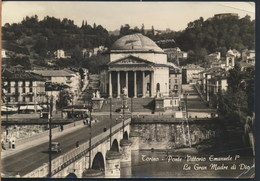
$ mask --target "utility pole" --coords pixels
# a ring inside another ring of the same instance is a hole
[[[89,144],[89,169],[91,169],[91,148],[92,150],[91,145],[91,135],[92,137],[91,132],[92,128],[91,127],[92,127],[91,123],[92,119],[91,115],[92,109],[92,99],[91,96],[89,101],[90,105],[89,107],[90,111],[90,132],[89,135],[90,133]]]
[[[110,150],[112,146],[112,98],[110,98]]]
[[[124,115],[125,111],[124,113],[125,105],[124,99],[125,95],[123,92],[123,135],[124,133]]]
[[[8,97],[7,95],[6,102],[6,142],[8,142],[8,138],[7,140],[8,134]]]
[[[52,121],[51,116],[52,118],[51,111],[52,113],[51,107],[52,95],[51,97],[47,97],[48,100],[47,101],[49,111],[48,115],[49,123],[49,173],[48,177],[51,178],[52,174],[51,168],[52,164],[51,166],[52,157],[51,153],[52,153],[51,147],[52,143]],[[50,100],[50,104],[49,106],[49,102]]]

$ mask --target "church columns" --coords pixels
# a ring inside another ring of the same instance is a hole
[[[120,82],[120,71],[118,71],[117,74],[117,79],[118,77],[117,84],[118,84],[117,89],[118,87],[117,94],[118,94],[117,98],[120,98],[120,89],[121,91]]]
[[[126,87],[127,89],[127,98],[129,95],[128,96],[129,91],[133,91],[134,93],[133,98],[137,98],[138,92],[138,90],[140,94],[142,91],[142,97],[144,98],[146,97],[147,83],[151,82],[150,83],[150,93],[149,97],[154,97],[155,92],[154,77],[154,73],[153,71],[149,71],[150,75],[150,80],[146,80],[146,71],[144,70],[132,70],[130,71],[134,73],[133,78],[131,73],[129,76],[129,71],[126,71],[125,69],[125,74],[121,73],[121,71],[117,70],[119,71],[108,71],[108,79],[109,87],[108,92],[109,98],[113,98],[113,91],[115,91],[117,85],[117,93],[116,97],[120,99],[121,95],[122,88]],[[137,83],[137,81],[142,79],[142,87],[141,85]],[[129,80],[132,81],[134,82],[132,83],[131,81],[129,85]],[[124,79],[124,75],[126,76]],[[118,79],[116,80],[113,79]],[[130,84],[130,88],[129,86]]]
[[[137,79],[136,75],[136,71],[134,71],[134,98],[138,97],[137,96],[137,86],[136,77]]]
[[[141,97],[145,98],[145,86],[146,88],[145,83],[145,71],[142,71],[142,84],[143,82],[142,88],[142,92],[143,96]]]
[[[127,94],[127,98],[128,96],[128,71],[126,71],[126,84]]]
[[[149,72],[151,73],[151,97],[154,97],[154,72],[153,71]]]
[[[112,98],[112,72],[108,72],[109,74],[109,98]]]

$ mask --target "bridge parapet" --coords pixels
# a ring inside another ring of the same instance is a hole
[[[62,170],[85,155],[89,152],[89,141],[88,141],[76,148],[52,160],[52,175],[54,175]],[[47,177],[49,170],[49,165],[50,164],[46,163],[44,165],[23,176],[23,178]],[[110,135],[110,129],[107,129],[107,131],[100,134],[91,139],[91,147],[92,149],[99,145],[101,143],[109,139]],[[121,122],[116,125],[112,127],[112,134],[114,134],[119,131],[123,128],[123,123]],[[126,126],[131,123],[131,118],[128,119],[124,121],[124,126]]]
[[[43,132],[32,136],[20,139],[19,138],[16,142],[16,146],[22,145],[22,144],[26,143],[39,139],[43,137],[49,136],[49,130],[47,130]],[[70,129],[69,128],[83,124],[82,121],[82,120],[78,121],[74,121],[76,122],[74,123],[67,124],[63,126],[65,130],[66,129]],[[60,131],[60,127],[57,127],[52,129],[52,134],[56,133]]]

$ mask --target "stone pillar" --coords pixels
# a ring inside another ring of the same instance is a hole
[[[126,71],[126,82],[127,94],[127,98],[128,96],[128,71]]]
[[[145,71],[142,71],[142,85],[143,83],[142,87],[143,91],[142,89],[142,95],[143,93],[142,97],[145,98],[145,86],[146,88],[145,84],[145,80],[144,82],[145,78]]]
[[[109,72],[109,98],[112,98],[112,72]]]
[[[117,80],[118,85],[117,88],[118,86],[117,94],[118,94],[117,98],[120,98],[120,89],[121,91],[120,82],[120,71],[117,72],[118,76],[117,74],[118,82]]]
[[[136,79],[137,81],[136,72],[135,70],[134,73],[134,98],[138,97],[137,96],[137,84]]]
[[[131,150],[139,150],[139,133],[137,132],[130,132],[130,133],[129,137],[132,143],[131,148]]]
[[[154,97],[154,73],[155,72],[151,71],[151,97]]]
[[[120,153],[122,154],[121,157],[121,162],[124,162],[131,161],[131,146],[132,142],[129,140],[125,139],[121,139],[120,142]]]
[[[119,152],[113,151],[107,151],[106,156],[105,178],[120,178],[120,158],[121,154]]]
[[[132,166],[131,162],[132,161],[128,162],[122,162],[120,163],[121,169],[121,178],[132,178],[132,169],[131,164]]]
[[[232,59],[232,64],[231,62],[232,69],[235,65],[235,60],[233,56]]]

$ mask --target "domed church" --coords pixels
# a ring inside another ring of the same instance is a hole
[[[101,74],[101,88],[100,90],[103,95],[106,95],[111,98],[120,98],[121,94],[124,90],[127,97],[140,98],[150,98],[158,96],[163,97],[169,96],[169,90],[170,84],[169,80],[170,76],[170,71],[174,70],[181,73],[179,68],[173,64],[167,62],[167,54],[150,39],[143,35],[138,33],[124,36],[117,40],[113,45],[109,53],[110,55],[110,61],[107,65],[107,70]]]

